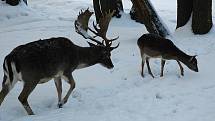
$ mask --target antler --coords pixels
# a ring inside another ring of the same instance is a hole
[[[103,14],[99,20],[97,24],[96,25],[93,21],[93,24],[95,31],[88,27],[89,20],[93,12],[90,12],[89,9],[88,9],[83,12],[79,13],[78,18],[75,22],[75,24],[76,32],[83,36],[86,39],[90,39],[100,45],[106,46],[109,47],[112,45],[112,41],[113,41],[119,38],[119,37],[112,39],[107,39],[106,35],[110,21],[114,13],[114,11]],[[91,37],[93,36],[88,35],[87,31],[88,29],[97,36]],[[93,38],[97,37],[98,36],[100,37],[104,40],[101,42]],[[118,47],[118,46],[119,45],[115,46]]]
[[[87,32],[89,28],[88,26],[89,20],[93,13],[94,12],[90,12],[89,9],[85,10],[83,13],[82,9],[78,16],[77,20],[75,20],[75,28],[77,33],[81,35],[86,39],[90,39],[100,45],[101,45],[103,44],[89,35],[88,34]]]
[[[107,39],[106,35],[107,33],[108,27],[111,19],[115,11],[110,12],[110,10],[108,13],[102,14],[102,15],[97,24],[93,23],[94,28],[97,32],[98,33],[91,31],[94,33],[98,36],[102,38],[106,45],[107,46],[111,47],[110,46],[112,45],[112,41],[113,41],[119,38],[120,37],[117,37],[113,39]]]

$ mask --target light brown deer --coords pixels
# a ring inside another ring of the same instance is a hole
[[[142,67],[141,74],[143,78],[144,76],[144,70],[145,60],[147,65],[148,71],[148,72],[154,79],[154,76],[151,71],[149,63],[149,59],[152,58],[161,58],[161,72],[160,76],[162,77],[165,63],[166,60],[176,60],[180,68],[182,77],[184,75],[184,71],[182,66],[180,62],[181,62],[187,66],[190,69],[196,72],[198,72],[197,60],[195,57],[197,56],[192,56],[188,55],[182,51],[177,47],[174,44],[171,40],[163,38],[158,35],[154,34],[144,34],[138,39],[137,43],[140,50],[141,55],[142,59]]]
[[[3,66],[4,74],[2,86],[2,89],[0,93],[0,106],[4,99],[9,92],[13,87],[18,80],[24,82],[24,87],[18,98],[21,103],[29,115],[33,115],[34,114],[28,102],[28,98],[30,94],[38,84],[44,83],[54,78],[54,81],[57,89],[58,95],[58,107],[61,108],[67,101],[71,93],[75,87],[75,80],[73,79],[72,72],[77,69],[84,68],[96,64],[100,64],[109,69],[113,68],[114,66],[111,60],[111,51],[117,48],[119,44],[115,47],[111,47],[113,39],[107,39],[106,34],[110,20],[114,12],[105,14],[101,18],[98,24],[94,25],[95,31],[94,31],[88,27],[88,23],[90,18],[93,13],[88,10],[81,12],[78,16],[78,18],[75,22],[76,31],[83,36],[97,43],[98,44],[89,43],[90,47],[81,47],[72,43],[69,39],[62,37],[53,38],[31,42],[24,45],[21,45],[12,50],[12,52],[5,57]],[[61,79],[64,79],[70,86],[68,92],[62,100],[62,84]],[[95,34],[103,39],[103,43],[88,34],[87,31],[89,28]],[[99,27],[100,29],[96,28]]]

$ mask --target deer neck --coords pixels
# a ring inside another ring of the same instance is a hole
[[[87,67],[97,64],[99,61],[99,56],[98,58],[99,52],[99,50],[95,47],[80,47],[78,50],[78,57],[79,61],[78,63],[78,67],[77,67],[78,69]]]
[[[190,64],[189,63],[189,59],[190,61],[191,56],[187,55],[187,54],[181,51],[179,51],[177,55],[177,59],[186,65]]]

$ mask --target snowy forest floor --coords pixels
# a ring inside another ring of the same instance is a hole
[[[215,32],[214,28],[207,35],[193,35],[190,29],[190,23],[175,32],[176,20],[176,0],[163,0],[162,3],[158,0],[151,0],[160,16],[168,27],[172,33],[173,41],[177,46],[188,54],[193,55],[197,55],[199,69],[198,73],[193,72],[184,65],[185,73],[185,77],[179,76],[179,67],[175,61],[167,61],[164,73],[164,77],[160,78],[160,59],[153,59],[150,61],[152,70],[156,77],[153,79],[147,72],[145,67],[145,78],[140,77],[140,64],[141,60],[139,51],[136,43],[138,38],[144,33],[147,33],[144,25],[136,23],[130,19],[128,12],[131,6],[130,0],[124,0],[125,13],[121,19],[112,18],[108,33],[109,37],[119,36],[120,47],[113,52],[112,57],[115,68],[111,70],[106,69],[100,65],[96,65],[88,68],[75,71],[73,75],[76,81],[76,87],[67,104],[61,109],[57,109],[57,95],[53,80],[38,86],[29,97],[29,102],[36,115],[32,116],[28,116],[17,98],[22,88],[22,83],[18,83],[5,99],[0,108],[0,121],[81,121],[174,121],[214,121],[215,117],[215,80],[213,76],[215,67]],[[14,48],[19,45],[36,40],[53,37],[57,37],[61,36],[69,38],[78,45],[83,46],[88,46],[86,41],[79,35],[75,33],[74,22],[80,9],[85,9],[89,7],[92,11],[92,1],[86,0],[29,0],[29,8],[22,4],[16,7],[10,7],[0,0],[0,69],[0,83],[2,83],[3,73],[2,65],[4,57]],[[64,94],[68,88],[68,84],[64,83]],[[215,16],[213,13],[213,21]]]

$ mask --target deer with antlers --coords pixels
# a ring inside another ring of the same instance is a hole
[[[4,74],[2,86],[2,89],[0,93],[0,106],[4,99],[11,89],[12,89],[18,80],[24,82],[23,88],[18,98],[21,103],[29,115],[33,115],[34,114],[28,102],[28,98],[30,94],[35,88],[39,84],[47,82],[53,78],[57,89],[58,97],[58,107],[61,108],[67,101],[71,93],[75,87],[75,81],[72,75],[72,72],[77,69],[88,67],[96,64],[100,64],[109,69],[113,68],[114,66],[111,60],[111,51],[117,48],[119,44],[115,47],[111,47],[113,41],[119,38],[112,39],[108,39],[106,36],[107,31],[113,12],[110,12],[103,15],[97,24],[93,24],[95,31],[88,27],[89,20],[93,13],[87,9],[79,14],[77,19],[75,22],[75,28],[77,33],[81,35],[86,39],[89,39],[96,43],[88,42],[91,47],[81,47],[72,43],[69,39],[62,37],[53,38],[41,40],[36,41],[21,45],[12,50],[12,52],[5,57],[3,65]],[[61,79],[64,79],[71,86],[63,99],[62,97],[62,84]],[[103,39],[102,43],[96,39],[88,34],[86,30],[89,30],[97,36]]]

